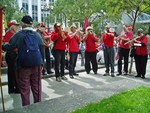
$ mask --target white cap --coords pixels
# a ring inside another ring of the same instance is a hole
[[[87,30],[91,29],[90,30],[94,29],[90,26],[89,25],[86,29]]]

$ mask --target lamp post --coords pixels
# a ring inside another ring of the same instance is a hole
[[[103,10],[101,10],[101,14],[102,22],[102,29],[101,29],[103,33],[104,29],[104,25],[103,16],[104,15],[107,13]]]
[[[41,5],[41,11],[45,12],[44,17],[46,14],[46,18],[47,24],[48,32],[50,32],[49,23],[50,23],[49,20],[48,16],[50,16],[47,14],[51,14],[48,12],[51,10],[53,10],[53,6],[50,6],[47,4],[43,5]]]
[[[27,15],[27,10],[23,7],[19,10],[21,11],[25,14],[23,15]]]

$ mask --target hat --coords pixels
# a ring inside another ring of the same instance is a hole
[[[143,33],[143,29],[139,28],[137,31],[138,34]]]
[[[8,27],[9,28],[13,25],[17,25],[18,26],[19,25],[16,20],[13,20],[9,22]]]
[[[105,28],[110,28],[110,26],[108,25],[106,25]]]
[[[76,28],[76,25],[74,24],[69,27],[71,28],[73,27]]]
[[[40,25],[40,27],[45,27],[45,26],[44,22],[41,22]]]
[[[32,25],[33,21],[33,19],[29,16],[25,15],[27,16],[24,16],[21,20],[23,23]]]
[[[89,26],[85,29],[87,30],[91,30],[94,29],[90,26]]]

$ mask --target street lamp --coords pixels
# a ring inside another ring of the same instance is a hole
[[[19,10],[22,11],[26,16],[27,14],[27,10],[23,7]]]
[[[104,30],[104,24],[103,19],[103,15],[105,15],[107,13],[103,10],[101,10],[101,14],[102,22],[102,33]]]
[[[48,15],[49,13],[50,15],[49,10],[53,10],[53,6],[50,6],[47,4],[43,5],[41,5],[41,11],[45,12],[44,16],[45,14],[46,16],[47,24],[48,32],[50,32],[49,23],[50,23],[49,20]]]

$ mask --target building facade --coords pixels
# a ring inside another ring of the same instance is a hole
[[[22,9],[23,13],[28,14],[34,19],[32,20],[39,22],[44,21],[45,14],[45,12],[47,17],[49,14],[48,9],[47,11],[42,9],[42,6],[47,5],[48,7],[48,3],[49,4],[55,1],[56,0],[17,0],[18,5],[19,5],[21,11]]]

